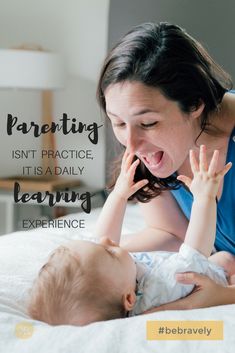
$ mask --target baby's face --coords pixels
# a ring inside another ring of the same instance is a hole
[[[135,290],[136,282],[136,266],[134,261],[127,251],[106,237],[102,237],[99,244],[88,241],[80,240],[72,241],[65,245],[77,254],[84,265],[84,267],[91,266],[93,261],[94,261],[95,266],[99,266],[101,272],[107,279],[111,285],[114,283],[125,291],[128,290]]]

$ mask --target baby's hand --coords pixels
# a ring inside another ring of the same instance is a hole
[[[138,159],[133,162],[134,154],[129,154],[126,149],[122,159],[121,170],[120,174],[116,182],[113,192],[117,193],[120,197],[127,199],[136,192],[143,187],[148,184],[148,180],[146,179],[141,180],[136,183],[134,181],[134,177],[136,169],[140,161],[139,159]]]
[[[190,178],[183,175],[178,176],[177,179],[185,183],[192,193],[194,198],[200,196],[205,196],[215,198],[218,192],[219,186],[222,179],[232,166],[232,163],[230,162],[224,166],[222,170],[216,173],[217,165],[218,165],[219,151],[217,150],[214,151],[213,155],[208,167],[206,155],[206,146],[201,144],[200,148],[199,159],[199,164],[196,158],[194,150],[190,150],[190,162],[191,168],[193,175],[193,180]]]

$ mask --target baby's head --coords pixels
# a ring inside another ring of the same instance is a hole
[[[32,289],[28,309],[29,315],[35,319],[46,322],[52,325],[69,324],[82,326],[93,322],[125,317],[128,311],[132,310],[134,306],[136,298],[135,294],[136,280],[136,266],[131,256],[124,250],[107,238],[102,238],[99,244],[87,241],[80,240],[72,241],[63,246],[58,247],[49,258],[48,262],[41,269]]]

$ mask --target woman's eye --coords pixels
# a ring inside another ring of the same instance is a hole
[[[125,125],[125,123],[113,123],[113,127],[124,127]]]
[[[157,122],[153,122],[153,123],[146,124],[142,123],[141,126],[145,128],[149,128],[154,126],[158,123]]]

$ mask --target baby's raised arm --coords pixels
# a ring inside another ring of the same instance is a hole
[[[201,147],[200,145],[199,164],[196,158],[194,151],[190,150],[190,163],[193,175],[193,179],[192,180],[188,177],[181,175],[176,178],[185,183],[192,193],[194,198],[192,206],[191,214],[189,223],[184,242],[199,251],[206,256],[209,257],[213,248],[216,230],[216,196],[218,192],[219,186],[225,174],[228,172],[232,165],[232,163],[226,164],[222,170],[216,173],[218,163],[219,151],[215,150],[208,167],[206,155],[206,148],[203,144]]]
[[[123,156],[120,174],[116,182],[115,186],[113,190],[108,197],[104,205],[95,227],[95,235],[99,237],[105,236],[119,244],[120,240],[122,225],[124,217],[127,202],[128,198],[141,188],[148,184],[148,180],[145,179],[134,183],[134,177],[136,169],[140,161],[138,159],[133,162],[134,154],[130,154],[126,150]]]

